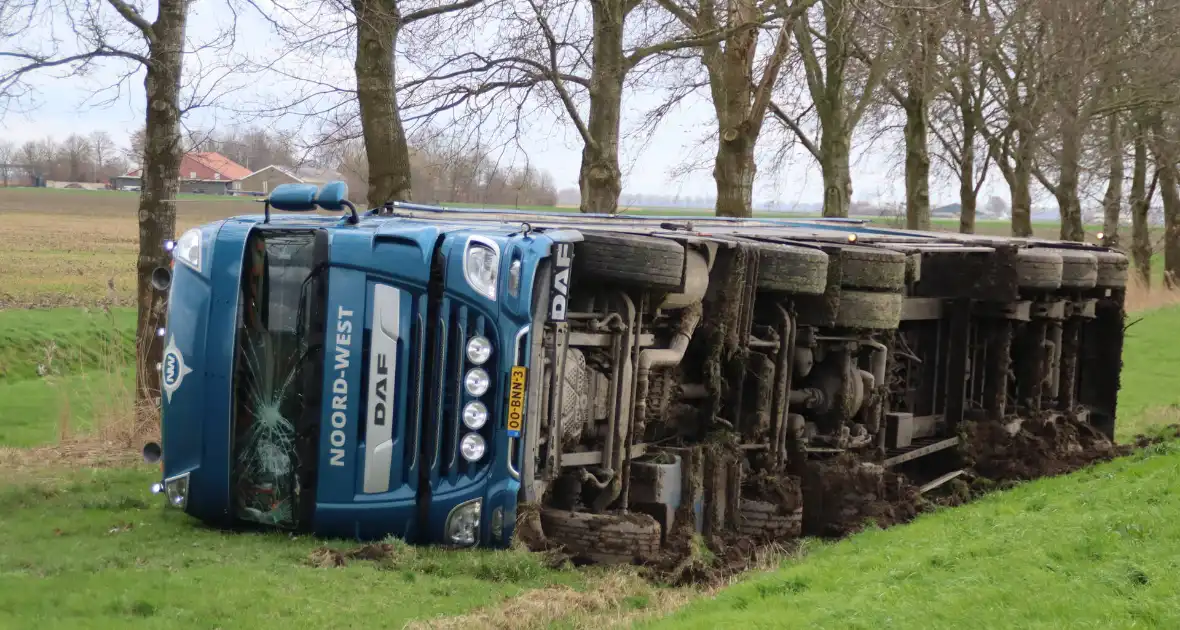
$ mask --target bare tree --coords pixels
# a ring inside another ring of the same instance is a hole
[[[491,103],[507,106],[503,112],[517,124],[516,132],[530,112],[554,113],[571,121],[583,145],[579,178],[581,211],[600,213],[616,213],[622,186],[622,170],[619,164],[623,94],[627,86],[672,83],[671,71],[696,56],[687,50],[718,43],[735,34],[756,29],[763,23],[762,13],[752,20],[737,18],[727,23],[699,24],[695,30],[684,23],[696,24],[693,10],[670,2],[663,7],[654,0],[529,0],[519,13],[514,5],[505,5],[499,39],[487,49],[471,50],[447,58],[423,82],[433,84],[433,112],[468,109],[480,123],[486,120]],[[644,127],[650,131],[677,102],[699,85],[694,79],[671,86],[672,95],[648,114]]]
[[[13,165],[13,158],[16,153],[16,148],[10,141],[0,139],[0,177],[2,177],[3,187],[8,187],[10,182],[10,170]]]
[[[782,106],[785,101],[780,97],[773,109],[776,116],[819,163],[824,183],[824,217],[847,217],[851,205],[852,185],[850,166],[853,134],[869,108],[888,66],[885,54],[889,38],[885,29],[874,29],[873,42],[861,43],[866,38],[866,6],[851,0],[824,0],[801,16],[794,24],[793,30],[801,63],[803,77],[811,103],[802,109]],[[811,115],[817,120],[818,128],[815,134],[805,131],[803,119]],[[822,22],[822,26],[812,25],[816,21]]]
[[[107,131],[98,130],[93,132],[89,135],[89,139],[95,163],[96,172],[102,172],[106,175],[106,171],[112,160],[115,156],[115,145],[113,140]]]
[[[974,234],[979,193],[986,179],[992,160],[991,145],[985,142],[980,147],[981,132],[986,126],[985,114],[990,102],[988,66],[983,60],[985,42],[980,30],[980,21],[976,13],[981,0],[961,0],[957,15],[948,19],[950,26],[946,43],[941,52],[944,77],[940,101],[936,101],[931,128],[941,150],[938,156],[945,160],[959,181],[960,213],[959,232]],[[976,158],[983,148],[983,160]]]
[[[1026,237],[1033,234],[1031,222],[1032,183],[1038,140],[1037,132],[1044,119],[1047,86],[1049,82],[1044,69],[1044,53],[1047,25],[1036,3],[1011,3],[1006,0],[980,0],[981,21],[988,39],[985,50],[990,76],[997,80],[988,87],[1003,115],[980,129],[988,140],[995,162],[1009,187],[1012,207],[1011,230],[1013,236]]]
[[[721,216],[752,217],[753,187],[756,171],[755,148],[771,103],[772,92],[788,55],[794,23],[817,0],[806,0],[792,4],[784,0],[764,4],[750,0],[703,1],[695,4],[681,4],[671,0],[660,0],[660,4],[702,40],[701,60],[708,77],[714,110],[719,126],[718,143],[713,172],[717,188],[716,213]],[[760,60],[757,50],[762,29],[769,32],[773,44]],[[711,33],[726,33],[725,37],[717,41],[708,41]],[[766,25],[761,29],[743,27],[760,23]]]
[[[32,0],[0,15],[12,23],[1,25],[6,32],[21,24],[31,24],[40,15],[65,14],[72,25],[76,51],[64,53],[57,46],[58,42],[34,36],[27,39],[7,38],[0,45],[0,58],[13,63],[0,73],[0,101],[11,103],[31,94],[26,78],[34,72],[54,70],[80,74],[102,60],[115,60],[145,67],[146,114],[143,185],[138,214],[139,228],[139,252],[137,263],[138,318],[137,323],[137,396],[141,401],[158,399],[161,379],[155,366],[162,356],[163,340],[154,333],[163,323],[166,296],[152,288],[151,277],[154,268],[169,265],[169,255],[163,243],[175,233],[175,198],[178,190],[180,103],[180,86],[189,0],[157,0],[155,21],[149,21],[137,8],[120,0]],[[145,412],[151,407],[141,404],[136,407]]]
[[[398,39],[403,28],[422,20],[476,6],[483,0],[465,0],[428,6],[403,13],[400,0],[352,0],[356,26],[356,58],[355,63],[357,98],[369,166],[369,182],[368,201],[373,204],[397,200],[409,200],[412,195],[409,148],[398,105],[395,57]]]
[[[939,53],[941,43],[948,26],[948,16],[944,15],[947,4],[925,6],[920,3],[901,7],[889,11],[887,24],[892,32],[897,59],[892,72],[883,75],[882,85],[904,114],[906,225],[909,229],[929,230],[931,225],[931,214],[929,184],[931,161],[929,151],[930,119],[931,104],[942,80]],[[865,54],[864,61],[870,63],[874,62]]]
[[[87,167],[92,159],[92,148],[88,139],[76,134],[70,134],[61,146],[63,157],[68,167],[68,181],[83,181],[86,176]]]

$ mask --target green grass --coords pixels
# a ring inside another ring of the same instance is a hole
[[[1170,307],[1143,314],[1130,314],[1127,319],[1131,326],[1127,329],[1124,344],[1124,361],[1119,398],[1119,417],[1131,419],[1142,416],[1148,409],[1180,406],[1180,346],[1180,307]]]
[[[308,553],[324,543],[306,537],[292,538],[284,534],[224,533],[199,526],[191,517],[163,508],[159,499],[147,493],[148,483],[158,478],[158,472],[146,468],[75,473],[56,479],[0,486],[0,531],[4,531],[4,544],[0,546],[0,628],[285,628],[402,627],[407,620],[462,612],[550,583],[582,584],[586,576],[580,572],[547,570],[539,556],[515,552],[457,552],[397,545],[391,559],[379,562],[356,561],[343,568],[319,569],[307,564]]]
[[[1063,477],[1036,481],[963,507],[926,515],[901,528],[868,531],[836,544],[812,545],[805,558],[789,562],[781,569],[748,579],[710,599],[696,601],[673,616],[649,625],[670,628],[1133,628],[1180,628],[1180,450],[1172,443],[1142,454]]]
[[[97,419],[124,412],[129,407],[128,400],[134,390],[134,370],[128,366],[110,373],[99,370],[35,379],[0,383],[0,446],[21,447],[45,446],[56,443],[64,433],[85,435],[94,425]]]
[[[50,374],[71,374],[102,367],[129,364],[134,355],[135,310],[128,308],[116,308],[108,312],[100,309],[61,308],[57,309],[0,310],[0,385]]]

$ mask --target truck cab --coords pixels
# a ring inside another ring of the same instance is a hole
[[[734,532],[763,540],[819,532],[847,494],[806,481],[835,462],[857,461],[857,473],[907,467],[916,485],[943,478],[947,470],[913,463],[960,447],[968,422],[1003,424],[1049,414],[1111,432],[1118,366],[1103,359],[1120,342],[1125,258],[1099,247],[1052,248],[1049,243],[984,241],[866,226],[854,221],[633,217],[471,210],[394,203],[358,214],[341,184],[280,186],[267,198],[265,214],[227,219],[187,231],[174,244],[169,296],[162,375],[163,480],[156,487],[174,508],[222,527],[263,526],[365,540],[395,535],[413,543],[505,547],[524,526],[530,540],[545,539],[600,561],[649,560],[679,532]]]

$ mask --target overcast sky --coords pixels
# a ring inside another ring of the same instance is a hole
[[[143,70],[124,83],[118,93],[108,89],[101,96],[105,103],[97,105],[94,90],[111,86],[129,67],[116,62],[107,63],[82,78],[61,78],[47,72],[29,77],[37,93],[25,111],[9,111],[0,121],[0,137],[17,143],[49,136],[59,140],[72,133],[85,134],[103,129],[123,145],[132,131],[143,124]],[[705,94],[689,100],[649,138],[627,138],[623,144],[624,191],[628,193],[695,196],[714,194],[714,184],[708,167],[714,147],[707,135],[715,123],[710,105]],[[563,120],[539,116],[530,121],[520,145],[532,164],[550,172],[560,188],[576,188],[581,146],[575,130]],[[878,203],[900,203],[905,199],[899,137],[886,137],[853,157],[854,200]],[[822,201],[822,180],[812,157],[798,149],[785,167],[773,170],[766,166],[760,170],[755,193],[756,201],[788,204]],[[247,90],[234,93],[220,101],[221,107],[200,109],[185,118],[188,125],[202,128],[232,124],[241,117],[227,110],[290,96],[291,85],[284,85],[280,76],[250,77]],[[233,54],[265,59],[280,55],[282,47],[257,34],[267,31],[265,24],[240,18],[251,38],[238,37]],[[196,2],[190,20],[189,38],[196,41],[215,32],[224,21],[213,9],[218,3]],[[624,132],[635,127],[643,108],[656,101],[656,95],[628,92],[625,102]],[[931,182],[932,200],[936,206],[957,201],[957,181],[936,175]],[[351,58],[323,61],[338,80],[350,80]],[[992,195],[1008,198],[1006,187],[996,173],[982,189],[981,203]],[[687,175],[673,175],[673,171],[694,158],[707,167]],[[188,59],[186,71],[209,60]]]

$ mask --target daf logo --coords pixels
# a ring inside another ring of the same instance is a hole
[[[162,385],[169,402],[171,401],[172,394],[179,388],[185,376],[193,370],[185,365],[183,356],[175,344],[174,337],[170,337],[169,342],[165,350],[162,363]]]

